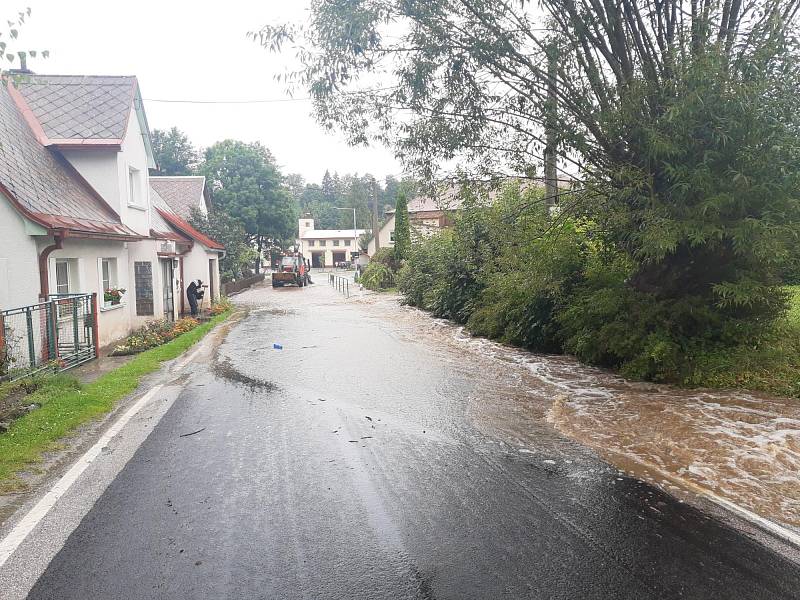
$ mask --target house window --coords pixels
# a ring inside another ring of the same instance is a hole
[[[128,180],[129,190],[129,205],[134,206],[141,207],[145,204],[142,200],[141,185],[141,175],[139,170],[129,166]]]
[[[320,244],[318,244],[322,247],[325,247],[326,245],[326,240],[320,240]]]
[[[337,239],[333,240],[333,246],[339,246],[339,241],[340,240]]]
[[[134,262],[136,313],[139,316],[150,316],[154,315],[153,296],[152,262]]]
[[[56,286],[56,294],[61,295],[65,295],[70,293],[69,281],[70,277],[70,266],[68,260],[57,260],[55,264]]]
[[[393,229],[390,233],[390,241],[394,242],[395,240],[395,233]]]
[[[117,258],[102,258],[102,281],[103,291],[106,291],[117,288]]]
[[[315,240],[309,240],[309,242],[308,242],[310,247],[313,247],[315,244]]]

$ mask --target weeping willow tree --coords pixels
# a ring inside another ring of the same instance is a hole
[[[786,307],[775,273],[796,243],[800,194],[800,88],[798,40],[800,0],[544,0],[535,5],[524,0],[314,0],[308,23],[266,26],[253,36],[271,50],[294,52],[302,68],[288,75],[290,85],[303,87],[313,98],[316,116],[324,126],[343,130],[354,144],[378,141],[390,145],[407,165],[431,177],[443,165],[458,164],[463,173],[479,175],[511,173],[535,178],[550,127],[561,157],[560,168],[574,177],[571,192],[561,204],[561,218],[589,217],[604,245],[626,256],[631,266],[624,283],[627,292],[652,305],[675,306],[665,327],[671,337],[719,336],[721,330],[768,323]]]

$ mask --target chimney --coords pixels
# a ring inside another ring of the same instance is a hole
[[[30,75],[34,74],[33,71],[29,70],[27,66],[27,53],[23,52],[19,52],[18,56],[20,60],[20,64],[19,68],[9,69],[9,73],[13,75]]]

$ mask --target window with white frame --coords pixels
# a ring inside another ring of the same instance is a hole
[[[101,263],[102,289],[104,292],[113,289],[117,288],[117,258],[102,258]]]
[[[313,247],[315,244],[315,240],[311,239],[313,240],[309,240],[309,243],[308,241],[310,247]]]
[[[55,261],[55,274],[56,286],[55,293],[59,295],[65,295],[70,293],[70,260],[65,259]]]
[[[141,174],[139,170],[129,166],[128,173],[129,201],[128,202],[130,206],[143,207],[144,203],[142,196],[141,181]]]
[[[340,243],[338,239],[334,239],[333,242],[333,246],[339,246],[339,242]]]
[[[320,246],[322,247],[326,246],[326,240],[320,240]]]

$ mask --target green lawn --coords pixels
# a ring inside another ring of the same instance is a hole
[[[694,376],[688,380],[687,384],[707,387],[732,388],[761,391],[781,396],[800,398],[800,286],[787,286],[791,299],[790,308],[787,314],[775,327],[772,333],[758,344],[742,346],[722,352],[711,353],[698,359]]]
[[[165,344],[137,355],[130,362],[86,385],[81,385],[73,376],[62,374],[45,377],[37,383],[38,387],[26,396],[26,403],[37,403],[39,408],[13,421],[8,432],[0,435],[0,491],[6,491],[20,487],[21,483],[15,474],[41,460],[42,454],[57,447],[60,440],[88,421],[110,411],[118,401],[135,390],[143,376],[157,370],[162,362],[176,358],[197,342],[215,326],[227,318],[231,312],[226,312]]]

